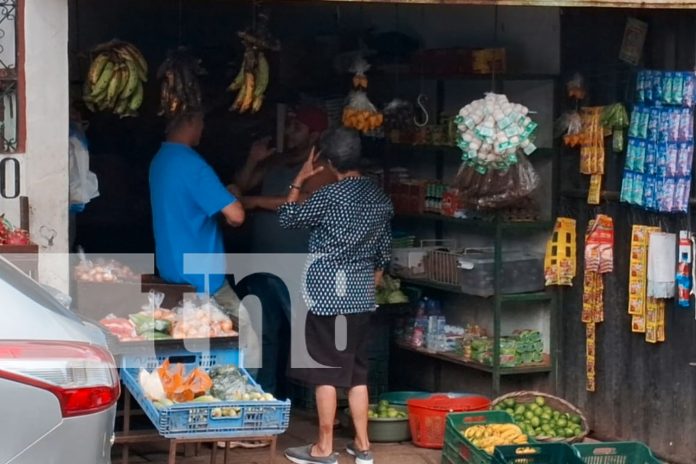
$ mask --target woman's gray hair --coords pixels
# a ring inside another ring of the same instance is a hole
[[[328,160],[335,169],[341,173],[360,169],[361,163],[361,141],[359,133],[356,130],[343,127],[339,127],[326,131],[320,140],[319,147],[322,157]]]

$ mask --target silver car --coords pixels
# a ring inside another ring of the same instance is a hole
[[[108,351],[104,334],[93,324],[83,321],[65,307],[48,291],[20,271],[0,256],[0,415],[0,464],[36,464],[41,463],[70,464],[110,464],[117,401],[120,394],[120,384],[114,359]]]

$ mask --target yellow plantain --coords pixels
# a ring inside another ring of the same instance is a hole
[[[254,89],[255,81],[253,73],[247,72],[245,76],[244,97],[238,112],[244,113],[250,109],[253,102],[254,94]]]

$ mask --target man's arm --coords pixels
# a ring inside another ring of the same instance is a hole
[[[252,210],[259,209],[269,211],[277,211],[280,206],[287,202],[287,196],[246,196],[242,198],[242,202],[246,210]],[[306,193],[301,193],[299,196],[297,201],[301,203],[305,201],[310,195]]]
[[[236,201],[228,205],[221,210],[222,215],[225,217],[226,221],[230,226],[235,227],[240,227],[244,223],[245,219],[245,211],[241,201]]]
[[[254,142],[252,146],[248,157],[243,168],[235,177],[235,183],[243,194],[256,187],[260,184],[265,174],[266,168],[264,161],[271,157],[275,152],[275,148],[269,148],[270,136]]]

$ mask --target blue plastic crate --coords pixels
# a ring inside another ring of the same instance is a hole
[[[284,434],[289,425],[291,404],[289,400],[283,401],[225,401],[209,403],[195,403],[177,404],[167,408],[157,409],[151,401],[147,399],[138,381],[139,368],[144,368],[150,371],[159,366],[168,358],[172,364],[180,363],[185,365],[187,372],[197,367],[207,370],[216,365],[240,365],[241,353],[235,349],[214,349],[207,353],[174,352],[156,355],[126,356],[122,358],[121,378],[128,389],[162,436],[169,438],[209,438],[246,437]],[[213,410],[218,408],[236,408],[240,410],[238,417],[213,417]],[[242,370],[252,384],[257,384],[242,367]]]

